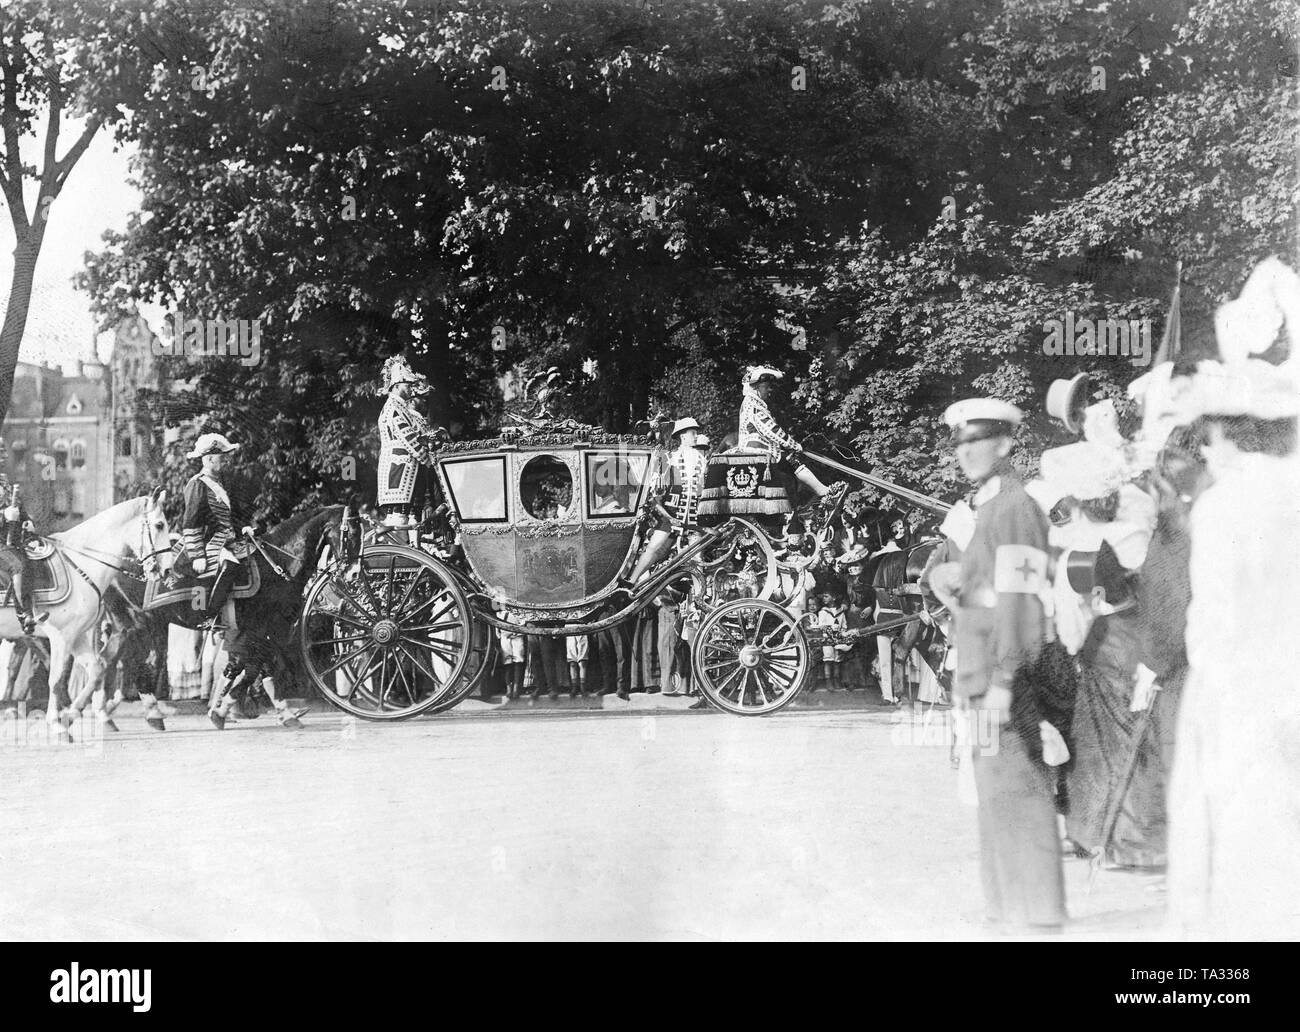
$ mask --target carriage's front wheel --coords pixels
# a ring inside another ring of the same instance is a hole
[[[442,563],[421,551],[402,546],[367,547],[355,561],[326,569],[307,594],[300,624],[300,641],[305,667],[318,689],[333,705],[353,715],[374,720],[400,720],[430,710],[460,684],[473,650],[471,614],[464,594],[453,575]]]
[[[695,683],[714,706],[738,715],[763,715],[775,712],[792,702],[802,688],[809,666],[809,645],[802,629],[787,611],[773,602],[757,599],[739,599],[722,604],[705,617],[694,641],[692,665]]]

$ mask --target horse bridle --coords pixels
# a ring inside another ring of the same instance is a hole
[[[156,539],[150,524],[149,514],[155,505],[152,501],[141,516],[140,540],[141,544],[140,553],[134,560],[140,564],[144,576],[140,576],[117,564],[123,558],[118,555],[88,546],[75,546],[65,541],[42,537],[42,540],[49,541],[57,550],[74,552],[110,568],[121,574],[134,580],[143,581],[157,571],[157,556],[172,551],[170,544],[165,548],[153,548]]]

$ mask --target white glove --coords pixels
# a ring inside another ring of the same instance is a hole
[[[24,530],[30,533],[35,533],[36,529],[34,523],[30,519],[25,521],[22,526]]]
[[[241,533],[242,535],[251,539],[255,536],[255,529],[252,525],[243,527]]]
[[[1042,754],[1044,762],[1049,766],[1055,767],[1066,763],[1070,757],[1069,750],[1060,733],[1052,724],[1046,721],[1040,721],[1039,727],[1042,744]]]
[[[1130,712],[1140,712],[1146,709],[1151,705],[1160,686],[1156,682],[1156,674],[1144,665],[1139,664],[1136,673],[1136,681],[1130,706]]]
[[[192,562],[192,568],[196,574],[203,574],[207,568],[207,561],[205,557],[200,557]]]
[[[11,505],[6,507],[3,514],[4,518],[7,522],[14,522],[20,519],[21,513],[20,508],[16,505]]]

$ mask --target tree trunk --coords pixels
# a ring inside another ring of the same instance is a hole
[[[14,251],[14,265],[8,304],[0,334],[0,424],[6,418],[10,402],[16,367],[27,321],[40,243],[20,240]]]

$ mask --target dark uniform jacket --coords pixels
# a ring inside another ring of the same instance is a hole
[[[974,700],[994,685],[1012,690],[1012,715],[1017,728],[1026,734],[1044,718],[1040,698],[1043,649],[1054,638],[1041,596],[1048,584],[1048,522],[1036,502],[1026,493],[1019,479],[1006,473],[1000,477],[995,494],[977,507],[974,535],[961,557],[960,592],[953,630],[957,658],[956,695]]]

